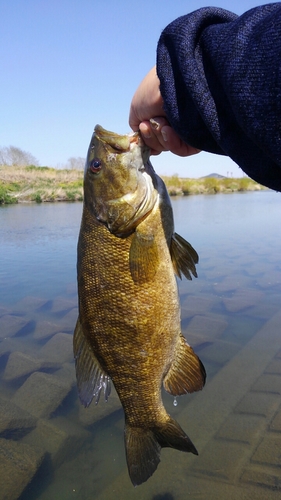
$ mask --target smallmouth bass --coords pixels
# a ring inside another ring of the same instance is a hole
[[[133,484],[138,485],[147,480],[155,471],[160,461],[160,451],[163,446],[197,454],[196,448],[177,422],[167,413],[161,398],[162,384],[168,393],[176,396],[203,389],[206,376],[204,367],[181,333],[179,297],[175,275],[191,278],[191,273],[196,276],[197,253],[190,244],[174,232],[173,212],[165,184],[155,172],[149,160],[149,150],[143,143],[139,134],[120,135],[107,131],[97,124],[90,143],[84,172],[84,204],[78,246],[77,274],[78,278],[79,314],[74,334],[74,351],[79,398],[86,408],[95,397],[97,403],[103,389],[107,401],[112,380],[124,410],[125,418],[125,447],[129,475]]]

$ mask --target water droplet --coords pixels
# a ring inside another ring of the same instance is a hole
[[[174,397],[173,405],[176,406],[178,405],[177,399],[178,398]]]

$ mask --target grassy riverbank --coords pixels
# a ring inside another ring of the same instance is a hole
[[[249,191],[258,191],[266,188],[247,177],[239,178],[226,177],[222,178],[210,177],[205,177],[196,179],[190,178],[180,178],[175,175],[174,176],[168,177],[162,176],[162,177],[166,184],[170,196],[183,195],[206,194],[227,193]]]
[[[30,166],[25,167],[5,166],[0,166],[0,204],[6,204],[22,202],[32,202],[79,201],[83,201],[83,171],[79,170],[59,170],[54,168]],[[171,196],[181,195],[227,193],[241,191],[250,191],[267,189],[247,177],[241,178],[225,178],[219,179],[211,177],[197,179],[181,178],[175,175],[170,177],[163,177],[169,192]]]
[[[9,203],[28,202],[35,202],[39,203],[43,202],[66,201],[83,201],[83,171],[79,170],[59,170],[54,168],[30,166],[24,167],[0,166],[0,203],[5,204]]]

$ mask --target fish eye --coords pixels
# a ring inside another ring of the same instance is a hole
[[[91,162],[89,166],[89,168],[93,173],[97,173],[101,170],[102,166],[102,163],[100,159],[96,158],[94,158]]]

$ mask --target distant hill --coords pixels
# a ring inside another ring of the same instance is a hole
[[[225,176],[215,173],[211,173],[211,174],[201,177],[201,179],[208,178],[214,178],[219,179],[226,178]]]

